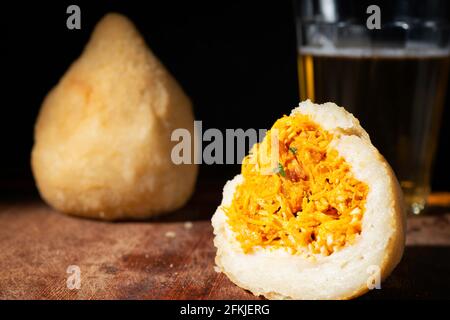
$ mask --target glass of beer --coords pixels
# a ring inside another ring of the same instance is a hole
[[[444,0],[417,1],[411,0],[372,1],[357,0],[299,0],[295,2],[298,49],[298,67],[300,94],[302,100],[309,99],[317,103],[332,102],[344,107],[355,115],[369,134],[373,143],[381,152],[393,168],[403,189],[407,205],[412,213],[417,214],[424,209],[430,189],[430,177],[447,87],[450,59],[450,46],[449,3]]]

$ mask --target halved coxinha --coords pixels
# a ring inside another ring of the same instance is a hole
[[[217,249],[216,264],[235,284],[252,292],[273,299],[350,299],[368,291],[368,280],[377,269],[381,280],[385,279],[399,262],[403,252],[405,237],[405,217],[402,196],[396,177],[388,164],[371,142],[369,136],[352,114],[332,103],[316,105],[307,100],[303,102],[289,115],[277,120],[262,142],[254,146],[249,155],[243,159],[242,173],[225,184],[222,202],[212,218],[215,236],[214,242]]]

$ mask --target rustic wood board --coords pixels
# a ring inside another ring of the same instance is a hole
[[[257,299],[252,294],[237,287],[223,275],[214,271],[215,249],[212,242],[213,236],[209,219],[221,198],[220,183],[200,185],[195,195],[185,207],[172,215],[148,221],[111,223],[70,217],[57,213],[37,198],[3,201],[0,205],[0,299]],[[373,290],[362,299],[397,298],[450,298],[450,222],[449,193],[431,197],[436,205],[428,214],[409,218],[407,247],[403,260],[395,271],[382,286],[382,290]],[[69,265],[78,265],[81,271],[81,289],[68,290],[66,283],[68,275],[66,271]]]

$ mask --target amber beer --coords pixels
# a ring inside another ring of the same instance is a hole
[[[382,153],[394,169],[404,191],[406,200],[414,213],[418,213],[423,209],[429,189],[430,173],[447,86],[450,59],[449,52],[444,50],[430,49],[417,50],[413,53],[402,50],[384,49],[374,51],[339,49],[332,50],[300,48],[298,59],[300,94],[302,100],[308,98],[317,103],[331,101],[343,106],[359,118],[362,125],[369,133],[373,143]]]

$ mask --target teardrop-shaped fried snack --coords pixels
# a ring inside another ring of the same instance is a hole
[[[44,100],[35,127],[35,141],[32,153],[32,169],[41,196],[52,206],[63,213],[109,220],[147,217],[172,211],[185,203],[193,191],[197,173],[197,166],[193,164],[175,165],[171,159],[171,151],[175,142],[171,142],[171,133],[178,128],[185,128],[194,136],[193,116],[191,102],[174,79],[146,45],[144,40],[135,27],[126,17],[118,14],[108,14],[99,22],[82,54],[72,65]]]
[[[216,261],[217,267],[239,286],[259,295],[275,299],[346,299],[355,297],[378,285],[380,281],[387,277],[401,259],[404,247],[405,218],[402,196],[397,180],[389,165],[372,144],[368,135],[353,115],[332,103],[317,105],[305,100],[289,115],[277,120],[262,142],[256,145],[242,163],[242,173],[225,185],[222,202],[212,219],[217,250]]]

